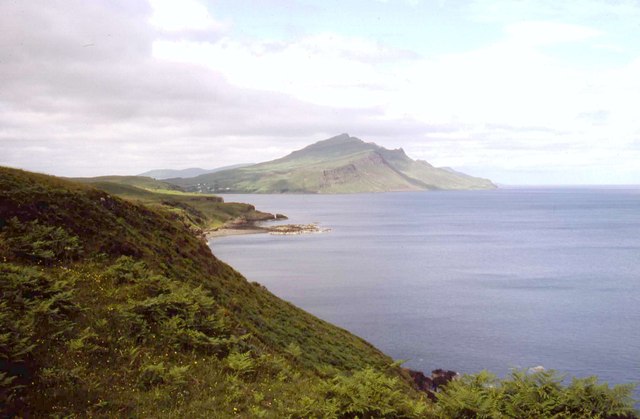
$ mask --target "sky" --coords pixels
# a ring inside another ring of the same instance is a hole
[[[151,169],[200,167],[209,168],[271,160],[312,143],[343,133],[389,148],[403,148],[410,157],[512,185],[601,184],[640,184],[640,2],[636,0],[323,0],[0,0],[0,165],[64,176],[94,176],[110,174],[137,174]]]

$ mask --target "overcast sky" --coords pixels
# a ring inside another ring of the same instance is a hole
[[[455,0],[254,0],[0,0],[0,164],[64,176],[90,176],[108,174],[134,174],[157,168],[215,167],[274,159],[316,141],[345,132],[389,148],[403,147],[409,156],[509,184],[640,184],[640,2],[633,0]]]

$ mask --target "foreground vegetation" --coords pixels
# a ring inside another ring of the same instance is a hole
[[[444,387],[434,403],[414,388],[407,372],[368,343],[281,300],[256,283],[251,283],[212,255],[204,242],[194,235],[182,217],[165,209],[122,200],[94,187],[0,167],[0,416],[45,417],[288,417],[365,418],[482,417],[633,417],[631,387],[598,385],[595,379],[577,380],[565,387],[553,373],[516,374],[502,382],[488,375],[467,376]]]

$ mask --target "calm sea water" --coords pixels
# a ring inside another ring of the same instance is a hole
[[[539,365],[582,377],[595,374],[609,383],[640,382],[640,189],[506,189],[478,192],[440,192],[333,195],[229,195],[224,200],[252,203],[266,211],[288,214],[291,223],[317,222],[333,230],[329,233],[297,236],[250,235],[219,238],[210,243],[215,254],[252,280],[260,282],[277,295],[318,316],[363,337],[394,358],[407,360],[406,367],[428,371],[439,367],[467,373],[487,369],[502,375],[512,368],[526,368]]]

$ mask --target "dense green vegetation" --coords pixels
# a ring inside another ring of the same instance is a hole
[[[357,337],[316,318],[279,299],[258,284],[247,281],[211,254],[207,244],[191,233],[175,214],[115,197],[93,187],[11,169],[0,169],[0,244],[3,337],[0,343],[2,393],[7,411],[40,416],[56,413],[61,415],[208,416],[212,413],[279,417],[319,403],[326,398],[334,377],[371,368],[392,377],[390,392],[400,389],[407,406],[420,400],[387,357]]]
[[[567,386],[563,385],[563,378],[553,371],[541,371],[531,374],[520,371],[513,371],[510,377],[500,380],[485,371],[478,374],[465,376],[448,384],[442,392],[438,394],[438,408],[440,416],[458,418],[593,418],[637,417],[630,408],[633,404],[631,397],[634,385],[623,385],[610,388],[605,384],[598,384],[597,378],[575,379]]]
[[[118,198],[90,186],[12,169],[0,169],[0,416],[45,417],[314,417],[339,418],[496,417],[540,417],[540,412],[551,412],[560,417],[604,417],[631,413],[630,388],[597,385],[595,381],[581,380],[565,388],[550,375],[518,376],[510,381],[498,382],[486,377],[466,377],[449,385],[434,404],[414,388],[407,373],[368,343],[281,300],[257,283],[251,283],[212,255],[206,243],[193,234],[174,212]]]
[[[206,174],[186,179],[170,179],[169,181],[192,191],[205,192],[280,193],[344,193],[398,191],[440,189],[490,189],[496,187],[489,180],[473,177],[447,169],[436,168],[424,161],[415,161],[408,157],[402,149],[389,150],[371,143],[366,143],[347,134],[343,134],[336,137],[313,144],[279,159],[264,163]]]

